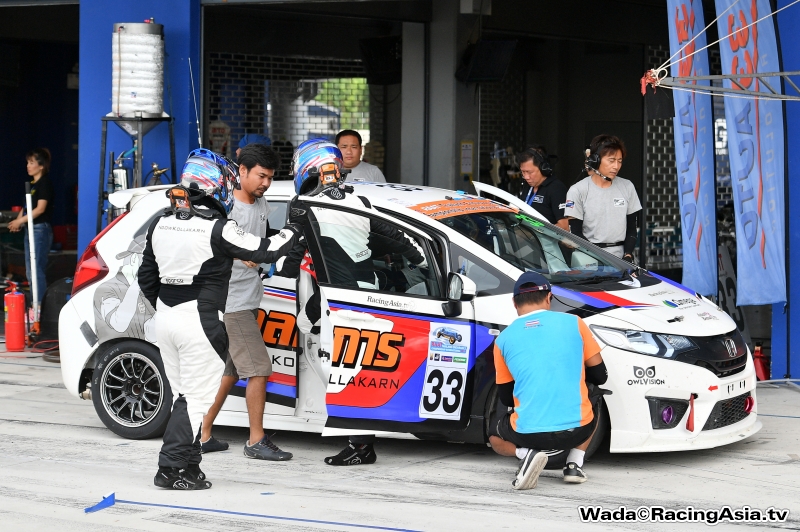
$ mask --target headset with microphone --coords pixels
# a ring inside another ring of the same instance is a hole
[[[585,161],[584,165],[587,173],[591,174],[592,172],[600,176],[606,181],[610,182],[613,178],[604,175],[599,172],[600,162],[601,161],[600,152],[609,142],[603,142],[598,146],[596,150],[592,151],[591,147],[587,146],[584,153],[585,155]]]

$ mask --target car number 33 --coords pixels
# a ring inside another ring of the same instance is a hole
[[[463,403],[466,378],[466,372],[464,368],[454,367],[447,364],[438,364],[429,362],[426,369],[425,380],[419,407],[419,414],[421,418],[443,419],[460,419],[461,410]]]

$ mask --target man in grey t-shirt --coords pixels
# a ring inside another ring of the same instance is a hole
[[[636,190],[631,182],[617,175],[622,165],[622,161],[625,155],[625,146],[618,137],[607,135],[600,135],[595,137],[586,152],[585,166],[588,176],[571,187],[567,193],[564,214],[569,220],[571,232],[605,249],[609,252],[629,262],[633,262],[633,251],[636,244],[638,214],[642,209]]]
[[[352,182],[365,181],[382,183],[386,183],[385,177],[379,168],[371,164],[361,160],[363,152],[362,139],[361,135],[355,130],[343,130],[336,135],[335,139],[335,143],[342,153],[342,158],[345,169],[351,170],[346,180]]]
[[[247,379],[246,400],[250,426],[250,437],[244,447],[244,455],[250,458],[279,461],[292,459],[292,454],[281,450],[264,434],[263,423],[267,379],[272,373],[271,361],[257,321],[257,312],[263,296],[263,285],[255,263],[237,260],[233,264],[228,290],[225,313],[223,318],[229,338],[229,350],[221,384],[214,403],[204,418],[201,429],[201,448],[204,453],[228,449],[228,444],[217,440],[211,436],[212,425],[231,389],[240,378]],[[233,191],[235,202],[229,218],[234,219],[242,230],[262,238],[275,232],[270,230],[268,220],[269,205],[263,196],[271,184],[275,170],[280,167],[280,159],[272,149],[261,144],[247,144],[238,154],[241,189]]]

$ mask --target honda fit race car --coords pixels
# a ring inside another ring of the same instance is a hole
[[[424,268],[410,263],[379,235],[371,235],[370,246],[377,289],[331,284],[327,271],[333,261],[320,235],[333,232],[323,226],[338,217],[317,216],[313,235],[306,235],[326,309],[319,335],[304,335],[296,326],[297,280],[277,275],[264,279],[258,321],[275,371],[268,381],[264,425],[270,429],[307,431],[330,435],[362,434],[486,443],[488,420],[497,405],[492,344],[497,334],[517,317],[511,299],[514,282],[524,271],[537,271],[553,284],[553,310],[581,315],[600,344],[609,375],[598,430],[589,453],[610,433],[610,452],[672,451],[715,447],[750,437],[762,427],[757,417],[756,378],[751,355],[733,320],[716,305],[680,284],[633,266],[546,222],[528,205],[493,187],[475,184],[483,197],[432,188],[394,184],[354,183],[355,194],[364,197],[363,207],[347,209],[350,214],[380,220],[413,238],[425,255]],[[130,207],[89,244],[76,269],[73,296],[60,313],[59,331],[64,385],[73,395],[91,399],[103,424],[122,437],[138,439],[159,436],[166,426],[172,397],[155,340],[153,310],[138,289],[137,274],[149,223],[169,205],[162,188],[115,192],[112,203]],[[215,423],[248,427],[243,381],[238,382]],[[289,200],[295,195],[290,182],[275,182],[268,192],[271,227],[283,227]],[[310,210],[342,208],[325,197],[303,197]],[[530,345],[558,357],[558,345]]]

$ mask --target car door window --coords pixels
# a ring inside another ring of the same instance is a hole
[[[441,297],[441,286],[430,248],[425,240],[412,234],[385,220],[328,208],[312,207],[316,219],[313,223],[328,280],[331,285],[346,288],[391,292],[418,296]],[[420,255],[424,260],[419,263]]]
[[[282,228],[286,225],[287,217],[287,203],[284,201],[268,201],[269,208],[268,217],[269,228],[277,230]]]
[[[488,295],[495,295],[511,293],[513,290],[513,283],[508,276],[500,272],[482,260],[455,244],[451,244],[451,270],[466,276],[476,283],[477,291],[477,296]]]

